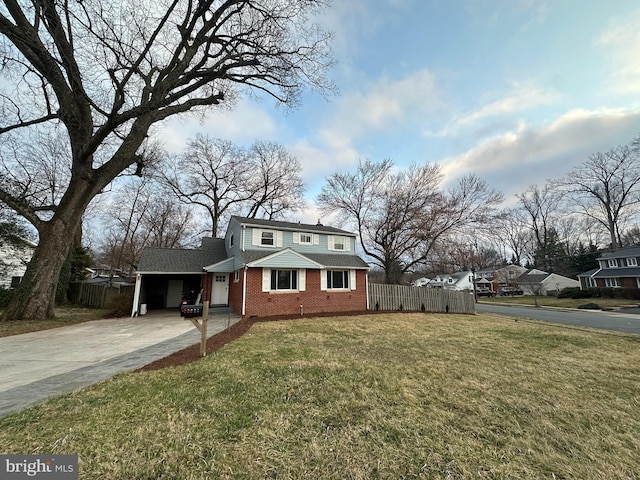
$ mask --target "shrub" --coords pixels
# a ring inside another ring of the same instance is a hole
[[[116,317],[127,316],[131,313],[132,308],[133,304],[133,295],[130,293],[122,293],[120,294],[112,295],[105,300],[104,308],[109,310],[109,313],[107,315]]]
[[[586,304],[580,305],[576,308],[581,309],[601,309],[601,306],[597,304],[593,303],[588,303]]]

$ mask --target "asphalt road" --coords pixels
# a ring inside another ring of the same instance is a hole
[[[476,303],[476,311],[480,313],[495,313],[511,317],[526,318],[563,324],[624,332],[629,333],[640,334],[640,309],[626,309],[614,312],[583,310],[568,310],[549,308],[542,308],[522,306],[499,305],[483,303]]]

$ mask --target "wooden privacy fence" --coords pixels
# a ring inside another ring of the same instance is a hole
[[[69,288],[70,294],[70,302],[74,304],[82,305],[90,307],[100,308],[104,307],[105,303],[111,296],[123,293],[127,293],[133,295],[135,285],[123,284],[117,284],[109,286],[107,283],[100,284],[72,283]]]
[[[378,284],[369,284],[369,310],[395,310],[456,313],[471,314],[475,313],[475,301],[472,293],[468,291],[456,291],[437,288],[415,287],[409,286]]]

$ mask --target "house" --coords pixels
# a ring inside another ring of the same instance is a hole
[[[473,273],[470,271],[465,271],[452,274],[439,274],[430,282],[425,286],[432,288],[442,288],[448,290],[454,290],[458,291],[465,290],[473,290]]]
[[[640,288],[640,244],[636,244],[631,246],[618,249],[615,251],[602,254],[598,259],[598,268],[578,275],[580,282],[580,287],[583,289],[594,287],[613,287]]]
[[[132,314],[140,313],[142,304],[148,309],[178,307],[184,297],[190,302],[209,301],[211,305],[227,305],[237,314],[244,316],[266,316],[367,310],[367,263],[356,254],[356,234],[329,226],[254,219],[234,216],[230,222],[224,238],[204,238],[200,249],[178,249],[144,248],[138,267]]]
[[[36,245],[31,242],[15,236],[9,236],[7,237],[0,237],[0,288],[8,289],[17,287],[21,282],[29,262],[35,249]]]
[[[556,293],[565,288],[575,288],[579,286],[579,281],[554,273],[549,273],[535,269],[530,269],[516,279],[514,283],[518,285],[525,295],[546,295]]]

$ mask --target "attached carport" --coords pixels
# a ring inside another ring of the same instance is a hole
[[[209,299],[211,293],[202,291],[211,289],[210,274],[204,270],[205,266],[223,262],[227,257],[223,239],[203,238],[201,249],[181,249],[148,247],[144,249],[138,266],[132,312],[132,316],[144,314],[145,310],[174,308],[178,309],[183,298],[187,296],[189,304],[199,302],[202,297]]]

